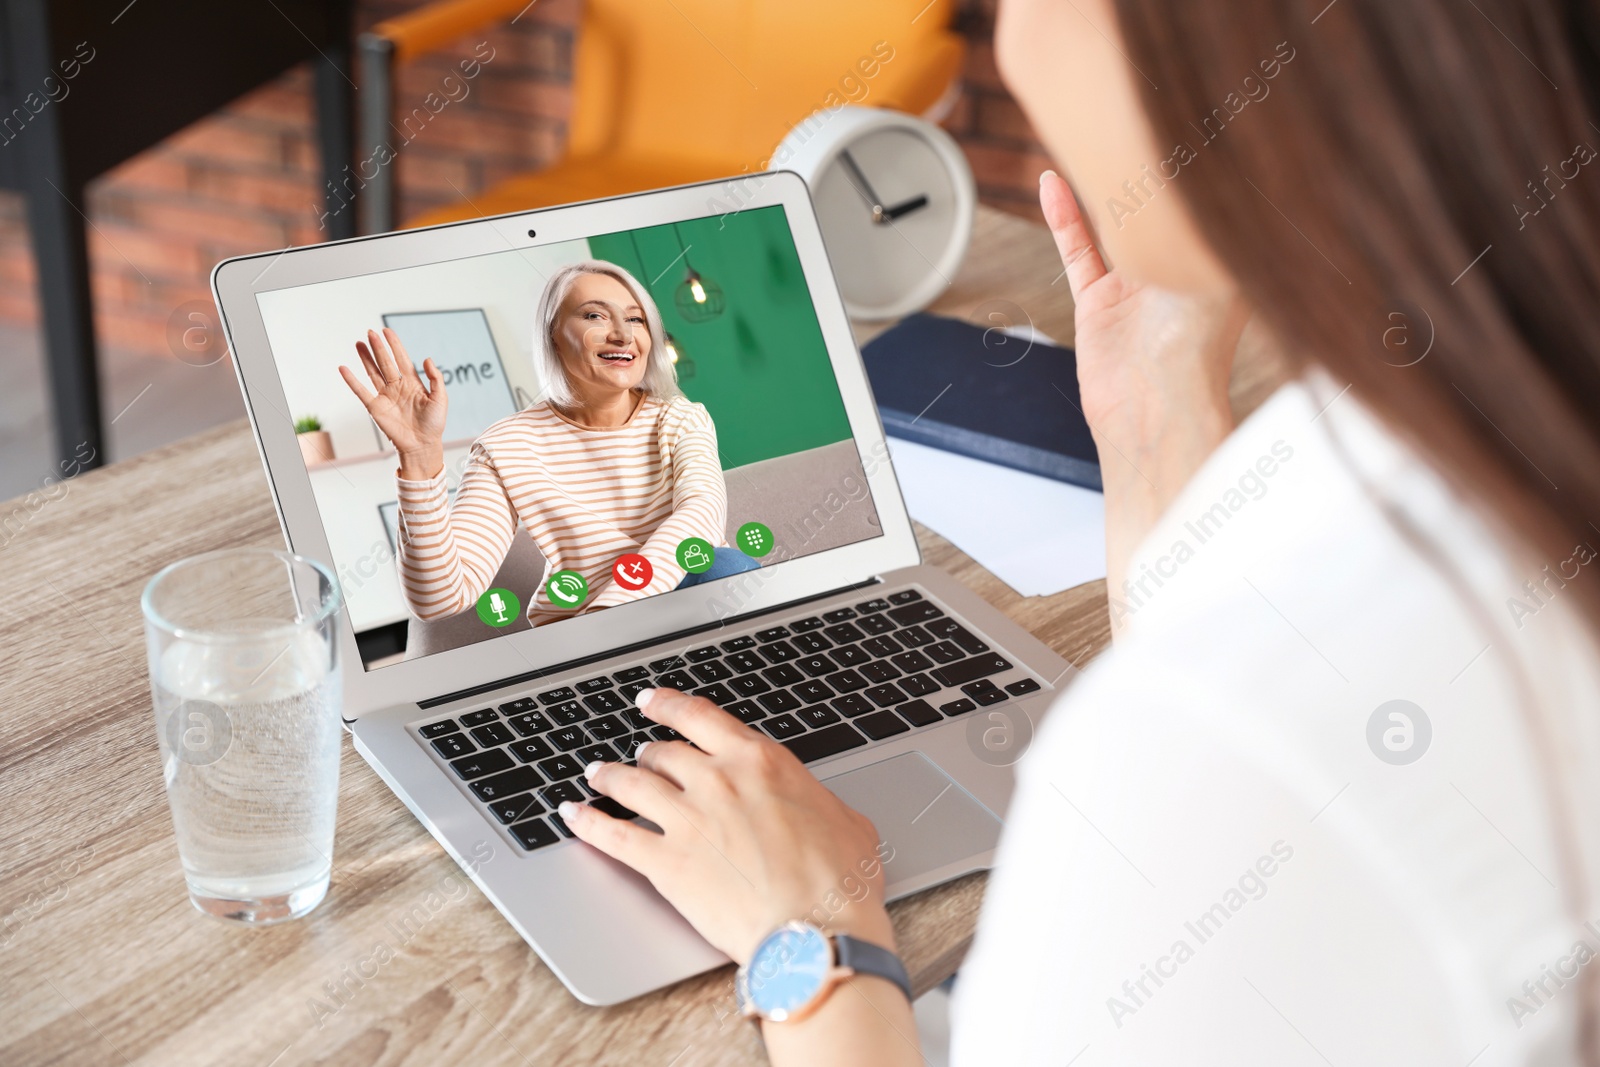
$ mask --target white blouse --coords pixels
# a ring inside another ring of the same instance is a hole
[[[1121,604],[1122,636],[1058,700],[1026,752],[974,948],[956,983],[952,1063],[1159,1067],[1182,1064],[1447,1067],[1574,1064],[1581,980],[1600,980],[1600,660],[1565,583],[1600,581],[1592,539],[1563,558],[1532,561],[1505,547],[1459,496],[1355,400],[1319,377],[1282,388],[1217,450],[1135,554]]]

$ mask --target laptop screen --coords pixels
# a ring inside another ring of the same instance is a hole
[[[364,666],[369,670],[710,582],[748,582],[778,563],[883,534],[784,210],[778,205],[259,293],[256,297],[289,409],[275,415],[293,421]]]

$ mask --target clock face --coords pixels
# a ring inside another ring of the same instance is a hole
[[[926,139],[910,129],[887,128],[868,131],[851,140],[815,181],[812,193],[830,260],[841,287],[855,311],[892,307],[936,277],[941,287],[951,281],[946,261],[958,229],[956,190],[945,160]]]

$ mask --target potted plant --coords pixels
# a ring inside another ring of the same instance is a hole
[[[308,467],[313,467],[333,460],[334,455],[331,436],[323,427],[317,416],[305,416],[296,420],[294,427],[303,458]]]

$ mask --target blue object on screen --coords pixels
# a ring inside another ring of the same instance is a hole
[[[907,318],[869,342],[861,351],[886,434],[1098,491],[1102,488],[1098,454],[1081,409],[1074,350],[1023,338],[951,318],[920,313]]]

